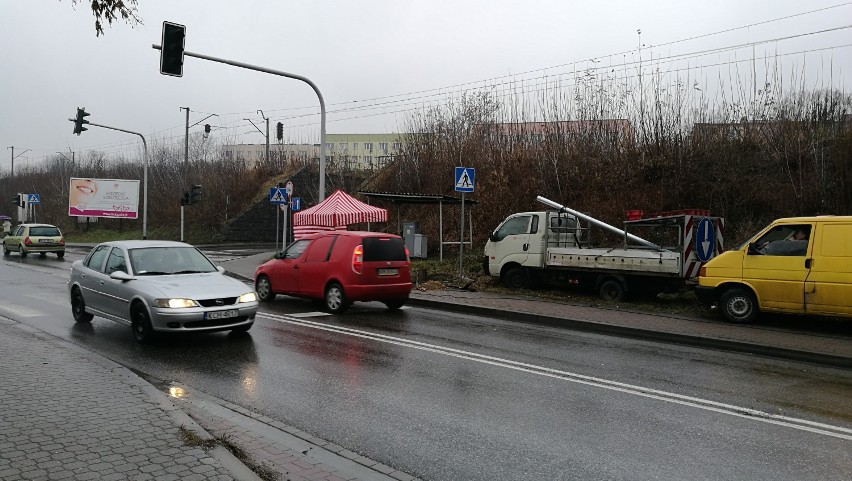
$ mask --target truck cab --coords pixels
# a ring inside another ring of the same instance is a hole
[[[547,245],[557,245],[569,247],[579,246],[581,228],[573,215],[552,211],[516,213],[506,218],[490,235],[484,249],[483,269],[486,274],[493,276],[499,276],[507,287],[514,288],[523,287],[529,283],[529,268],[541,268],[544,264],[544,259]]]

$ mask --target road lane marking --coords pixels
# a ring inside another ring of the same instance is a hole
[[[297,318],[321,317],[322,317],[331,315],[328,313],[315,311],[313,312],[297,313],[289,314],[287,315]]]
[[[714,401],[581,374],[544,367],[442,346],[339,326],[333,326],[301,319],[291,315],[279,315],[259,312],[258,317],[264,317],[278,322],[364,338],[376,341],[435,353],[562,380],[624,393],[738,417],[815,433],[852,441],[852,429],[796,418]]]

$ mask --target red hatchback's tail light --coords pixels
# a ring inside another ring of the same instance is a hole
[[[359,245],[355,247],[353,252],[352,267],[353,271],[359,274],[362,273],[363,263],[363,246]]]
[[[28,246],[33,244],[29,236],[27,236],[24,241],[24,244],[28,245]]]
[[[406,261],[410,263],[410,252],[407,246],[404,247],[406,256]]]

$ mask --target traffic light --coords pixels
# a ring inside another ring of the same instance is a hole
[[[164,21],[162,32],[161,58],[160,69],[161,74],[182,77],[182,71],[184,55],[185,32],[186,26]]]
[[[193,185],[190,192],[189,197],[189,205],[194,204],[200,201],[202,197],[202,185]]]
[[[12,198],[12,203],[19,207],[25,207],[26,205],[26,194],[24,194],[18,193],[17,195]]]
[[[205,134],[209,134],[211,132],[211,128],[210,124],[205,124],[204,129]]]
[[[85,117],[89,116],[89,113],[85,112],[84,108],[77,107],[77,114],[75,119],[68,119],[74,122],[74,128],[73,133],[79,136],[82,132],[88,130],[88,129],[82,126],[85,124],[89,124],[89,121],[85,120]]]
[[[276,128],[276,132],[277,140],[281,141],[282,139],[283,141],[283,123],[279,122],[278,121]]]
[[[180,202],[180,205],[183,206],[189,205],[190,201],[190,193],[185,191],[182,195]]]

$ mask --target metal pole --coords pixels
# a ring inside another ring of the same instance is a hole
[[[188,172],[188,139],[189,127],[190,107],[180,107],[180,110],[186,110],[185,146],[184,172],[184,183],[186,183],[186,179],[185,177]]]
[[[439,261],[442,262],[443,260],[443,244],[444,246],[443,239],[443,207],[442,200],[439,200],[439,257]]]
[[[465,198],[465,194],[463,191],[461,194],[461,241],[459,247],[460,247],[459,262],[459,278],[461,282],[463,279],[462,275],[463,269],[463,258],[464,236],[464,216]]]
[[[185,206],[181,205],[180,210],[180,241],[183,242],[184,240],[184,212]]]
[[[320,164],[319,169],[320,180],[319,181],[319,201],[325,200],[325,182],[326,160],[325,152],[326,144],[326,110],[324,100],[321,93],[316,85],[310,80],[302,76],[230,60],[218,58],[192,52],[184,51],[184,56],[194,57],[247,69],[286,77],[302,81],[306,83],[313,89],[317,96],[320,104],[321,112]],[[153,49],[161,50],[162,45],[152,44]]]
[[[289,203],[281,205],[284,207],[283,214],[283,219],[282,226],[283,224],[282,239],[282,250],[287,247],[288,237],[288,223]],[[289,202],[289,195],[288,200]]]

